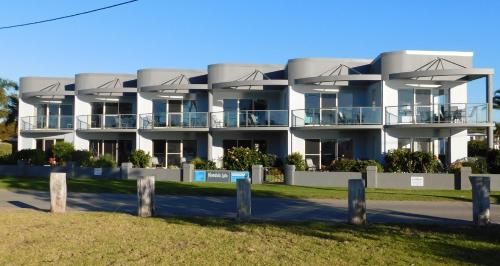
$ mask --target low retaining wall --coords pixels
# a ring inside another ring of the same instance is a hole
[[[408,189],[441,189],[445,190],[450,189],[455,189],[455,185],[456,179],[454,174],[442,174],[420,173],[377,173],[377,187],[380,188]]]
[[[301,171],[294,171],[294,185],[305,186],[332,187],[347,187],[349,179],[361,179],[363,175],[359,172],[323,172]]]
[[[130,179],[135,180],[139,178],[141,176],[155,176],[155,180],[158,181],[172,181],[181,182],[182,180],[181,169],[173,169],[151,168],[129,168],[128,173],[125,179]]]

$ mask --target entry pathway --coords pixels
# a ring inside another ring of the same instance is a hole
[[[392,201],[373,201],[367,201],[369,223],[430,223],[463,224],[471,223],[472,215],[472,204],[468,202]],[[299,221],[324,221],[345,222],[347,215],[347,200],[307,199],[259,198],[252,198],[252,218],[260,220]],[[204,216],[228,218],[235,218],[236,197],[182,196],[161,195],[156,197],[156,214],[160,216]],[[136,213],[137,199],[135,194],[109,194],[69,193],[67,204],[70,211],[99,211]],[[0,189],[0,208],[25,208],[46,211],[50,208],[49,192],[24,190],[10,190]],[[491,218],[493,223],[500,223],[500,205],[491,204]]]

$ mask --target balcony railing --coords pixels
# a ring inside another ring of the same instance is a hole
[[[136,114],[129,114],[103,115],[99,114],[97,115],[84,115],[78,116],[77,123],[78,129],[82,130],[97,129],[136,129]]]
[[[382,122],[382,107],[338,107],[336,108],[320,108],[304,109],[292,110],[292,127],[317,126],[353,125],[380,125]]]
[[[30,116],[21,118],[21,130],[39,130],[60,129],[73,129],[73,116],[69,115],[50,115],[48,116]]]
[[[242,127],[240,128],[257,127],[288,127],[288,110],[244,110],[240,111],[231,111],[215,112],[211,113],[211,123],[213,128],[235,128]]]
[[[386,107],[386,124],[390,125],[405,124],[414,124],[465,123],[487,123],[488,111],[486,102],[477,104],[473,103],[453,103],[451,104],[417,105],[412,105],[392,106]]]
[[[140,129],[150,129],[173,128],[208,128],[208,112],[185,112],[183,113],[149,113],[140,115]]]

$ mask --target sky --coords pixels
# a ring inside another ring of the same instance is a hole
[[[359,0],[355,1],[311,0],[194,1],[190,0],[174,1],[140,0],[133,3],[94,13],[58,21],[24,27],[1,30],[2,40],[0,46],[0,77],[17,80],[22,76],[72,76],[76,73],[92,72],[135,73],[138,69],[152,67],[205,69],[208,64],[225,62],[232,63],[257,63],[286,64],[288,59],[306,57],[374,58],[382,52],[401,50],[429,50],[474,51],[474,67],[500,69],[500,1],[461,1],[457,0],[425,1]],[[126,0],[43,0],[0,0],[2,15],[0,26],[5,26],[62,16],[118,3]],[[483,79],[469,85],[469,102],[485,102],[485,89]],[[494,77],[494,89],[500,89],[500,77]],[[500,112],[496,111],[495,120],[500,122]]]

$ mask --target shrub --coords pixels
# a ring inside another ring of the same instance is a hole
[[[191,164],[193,164],[195,169],[202,170],[200,169],[205,169],[206,165],[206,163],[203,159],[199,157],[195,157],[195,158],[191,160]]]
[[[385,157],[386,169],[386,171],[391,172],[410,172],[411,166],[410,150],[406,149],[398,149],[394,150],[390,150]]]
[[[72,143],[64,142],[58,142],[52,146],[52,152],[54,156],[57,159],[55,160],[61,164],[62,164],[72,159],[72,156],[75,150],[74,151],[74,146]]]
[[[135,150],[130,154],[129,159],[133,166],[137,168],[145,168],[149,166],[150,164],[151,158],[150,154],[142,150]]]
[[[478,157],[480,158],[474,158],[474,160],[466,161],[455,161],[454,163],[450,164],[449,171],[449,172],[457,174],[460,173],[460,169],[463,167],[471,167],[472,173],[475,174],[480,174],[487,173],[487,163],[485,158]]]
[[[23,160],[26,164],[31,165],[31,164],[36,165],[44,165],[46,162],[45,158],[45,154],[42,150],[32,149],[23,149],[25,150],[21,150],[14,154],[16,162],[18,160]]]
[[[15,155],[17,154],[3,154],[5,155],[0,155],[0,165],[16,165],[17,163],[17,159]]]
[[[488,150],[488,146],[486,140],[470,140],[468,143],[468,157],[475,157],[479,156],[484,157],[486,156]]]
[[[98,167],[96,168],[105,167],[116,167],[116,162],[115,162],[113,157],[109,154],[105,154],[92,161],[92,167]]]
[[[419,151],[411,153],[411,163],[412,167],[410,172],[425,173],[432,173],[437,172],[437,171],[439,164],[437,158],[435,158],[435,156],[430,153],[423,152]]]
[[[271,167],[278,166],[280,162],[280,161],[277,156],[273,154],[261,153],[261,157],[260,160],[263,167]]]
[[[215,162],[211,160],[208,160],[206,163],[204,170],[216,170],[218,169]]]
[[[300,153],[298,152],[294,152],[287,156],[287,164],[291,165],[295,165],[296,170],[299,171],[304,171],[305,169],[305,161],[304,156]]]
[[[419,173],[430,173],[437,172],[439,166],[439,162],[437,158],[430,153],[422,152],[418,151],[413,153],[406,149],[398,149],[396,150],[392,150],[388,152],[385,158],[385,167],[386,171],[391,172],[405,172],[410,173],[414,172]]]
[[[252,166],[253,165],[262,164],[262,153],[255,149],[244,147],[233,147],[227,151],[223,158],[223,162],[224,168],[229,170],[250,171]]]
[[[358,160],[346,159],[342,159],[340,160],[335,161],[332,165],[329,170],[331,171],[348,172],[366,172],[366,167],[369,166],[376,166],[377,168],[377,172],[383,172],[383,168],[381,164],[378,162],[374,160]]]
[[[500,151],[495,149],[487,152],[486,161],[487,159],[487,169],[489,173],[498,174],[500,173]]]
[[[92,154],[90,151],[84,150],[77,150],[72,153],[72,161],[75,162],[76,165],[80,166],[84,166],[86,167],[91,166],[92,162],[91,160]]]

